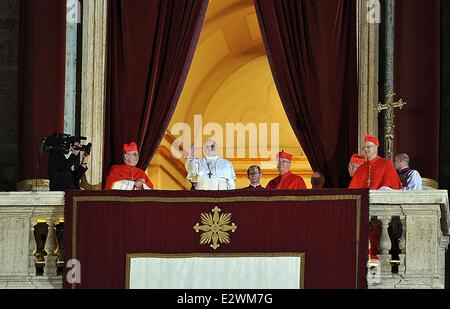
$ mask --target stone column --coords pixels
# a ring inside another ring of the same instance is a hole
[[[64,117],[64,133],[75,135],[76,131],[76,99],[77,55],[77,32],[78,24],[81,20],[81,5],[79,0],[66,0],[67,2],[66,40],[66,59],[65,82],[65,94]]]
[[[382,223],[382,227],[380,239],[379,243],[381,251],[381,254],[379,255],[379,259],[381,267],[381,273],[382,277],[391,277],[391,264],[390,266],[391,255],[388,253],[391,247],[391,243],[389,237],[387,229],[392,217],[388,214],[382,216],[378,216]]]
[[[32,277],[36,276],[36,256],[34,255],[37,249],[37,246],[36,241],[34,235],[34,228],[37,223],[37,218],[35,217],[31,217],[29,221],[29,239],[28,243],[29,247],[28,254],[28,276]]]
[[[82,55],[82,86],[81,109],[81,135],[87,137],[88,141],[92,143],[91,161],[85,174],[86,178],[83,182],[83,187],[89,189],[101,189],[103,156],[104,132],[104,112],[105,90],[105,75],[107,19],[107,0],[91,0],[83,2],[83,32]]]
[[[367,132],[377,137],[378,131],[378,117],[377,112],[374,108],[374,104],[378,103],[378,61],[379,55],[378,51],[379,41],[380,5],[379,0],[357,0],[357,34],[358,38],[357,42],[358,58],[359,99],[359,104],[358,117],[359,121],[358,136],[358,144],[361,145],[362,138]]]
[[[380,59],[381,67],[384,68],[380,72],[380,80],[383,93],[380,93],[380,100],[384,100],[385,96],[393,89],[394,85],[394,0],[384,0],[384,5],[382,13],[383,17],[383,21],[380,31],[384,33],[380,39],[380,45],[383,46],[382,51],[380,55]]]
[[[386,95],[393,90],[395,93],[394,84],[394,8],[394,0],[383,0],[381,10],[382,23],[380,24],[379,33],[379,89],[379,102],[383,103],[386,102]],[[386,134],[385,129],[386,122],[385,117],[386,111],[382,111],[379,115],[379,130],[378,134],[379,139],[383,141],[382,145],[383,149],[382,151],[380,147],[381,154],[388,159],[391,159],[387,157],[388,143],[385,137]]]
[[[54,253],[56,248],[55,238],[54,223],[54,219],[52,218],[46,218],[46,219],[48,226],[48,232],[46,241],[45,246],[45,251],[47,252],[47,256],[45,258],[44,274],[49,277],[52,276],[56,276],[57,270],[56,261],[56,257]]]

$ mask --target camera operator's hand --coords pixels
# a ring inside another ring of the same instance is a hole
[[[90,155],[91,154],[87,154],[86,152],[83,152],[82,157],[81,165],[84,165],[82,166],[87,167],[88,161],[89,163]]]
[[[141,190],[143,189],[144,179],[139,179],[135,181],[135,187],[137,190]]]
[[[76,156],[79,154],[80,150],[76,148],[79,148],[81,146],[80,143],[76,142],[71,146],[71,150],[72,154],[74,154]]]

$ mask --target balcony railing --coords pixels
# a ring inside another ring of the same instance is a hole
[[[368,275],[367,280],[369,288],[444,288],[445,255],[449,242],[449,208],[447,190],[427,190],[425,191],[370,191],[370,217],[375,217],[381,221],[381,233],[379,244],[381,251],[376,261],[372,260],[368,267]],[[63,224],[64,208],[64,192],[39,192],[0,192],[0,288],[62,288],[63,276],[61,271],[64,266]],[[399,238],[399,248],[398,261],[394,261],[390,252],[392,246],[388,232],[388,226],[401,223],[401,234]]]
[[[0,192],[0,288],[62,288],[63,248],[63,239],[60,227],[63,225],[64,207],[64,192],[37,192]]]
[[[425,190],[423,191],[370,191],[370,198],[369,218],[376,218],[381,221],[381,233],[379,244],[382,253],[378,255],[378,263],[370,260],[368,275],[368,288],[444,288],[445,280],[445,255],[449,242],[449,212],[448,195],[446,190]],[[399,246],[400,251],[397,258],[393,256],[393,247],[388,231],[389,226],[400,229]]]

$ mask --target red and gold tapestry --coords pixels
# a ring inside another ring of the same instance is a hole
[[[367,239],[368,217],[368,190],[331,189],[327,190],[210,191],[90,191],[66,192],[65,234],[66,261],[73,259],[80,264],[80,283],[64,281],[65,288],[126,288],[126,264],[127,254],[205,254],[216,254],[231,253],[235,254],[293,252],[304,252],[304,288],[366,288]],[[208,221],[200,216],[206,213],[211,214],[211,222],[219,225],[201,230],[194,227]],[[226,232],[229,237],[212,233],[201,242],[201,236],[205,229],[214,232],[215,228]],[[230,214],[229,220],[217,222],[221,214]],[[66,267],[66,274],[72,270]]]

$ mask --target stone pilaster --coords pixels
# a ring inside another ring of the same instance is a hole
[[[360,146],[363,135],[369,133],[375,136],[378,134],[378,117],[377,112],[374,108],[374,104],[378,103],[378,59],[379,55],[378,51],[379,39],[379,1],[365,0],[357,0],[357,19],[358,51],[358,68],[359,90],[359,102],[358,119],[359,119],[358,140]]]
[[[107,18],[107,0],[91,0],[83,2],[83,34],[82,57],[82,86],[81,109],[81,135],[87,137],[88,142],[92,142],[91,162],[88,166],[89,168],[86,173],[86,178],[83,182],[83,187],[91,189],[101,189],[104,135],[105,87],[106,40],[107,26],[106,22]]]

